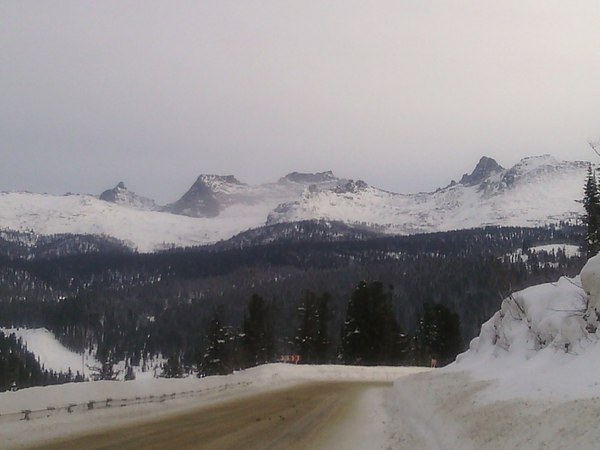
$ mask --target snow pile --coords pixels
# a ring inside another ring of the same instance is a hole
[[[236,386],[243,386],[243,391],[247,394],[258,390],[275,388],[303,382],[318,381],[346,381],[391,382],[403,376],[430,370],[425,368],[411,367],[368,367],[329,365],[298,365],[275,363],[256,367],[225,376],[213,376],[202,378],[194,376],[178,379],[156,378],[146,378],[129,381],[96,381],[30,388],[17,391],[0,393],[0,415],[16,413],[26,409],[35,410],[45,409],[50,406],[57,407],[93,401],[100,402],[108,398],[119,399],[123,398],[130,399],[152,395],[156,396],[186,393],[196,390],[218,389],[222,391],[237,391]]]
[[[580,343],[586,334],[583,319],[586,298],[585,291],[580,287],[578,279],[570,279],[563,277],[556,283],[538,285],[510,295],[502,302],[500,310],[487,322],[482,327],[480,336],[472,341],[470,347],[479,359],[485,352],[494,357],[509,355],[520,355],[526,360],[544,348],[560,349],[567,352]],[[458,360],[465,359],[469,353]]]
[[[594,345],[598,340],[587,332],[584,318],[587,296],[578,279],[562,278],[557,282],[535,286],[513,294],[503,301],[500,310],[482,326],[480,336],[472,341],[468,351],[458,357],[456,363],[449,370],[466,371],[477,379],[497,379],[498,383],[494,398],[499,399],[533,396],[547,396],[560,397],[586,395],[579,389],[600,380],[596,370],[586,383],[575,386],[564,381],[575,378],[580,379],[577,372],[600,354],[600,346]]]
[[[469,350],[458,357],[456,362],[443,372],[465,371],[469,376],[481,380],[494,380],[493,385],[482,393],[482,398],[493,400],[520,398],[573,400],[591,398],[600,394],[600,347],[599,343],[600,281],[600,255],[590,259],[583,269],[580,276],[573,279],[563,277],[558,282],[538,285],[513,294],[503,301],[500,310],[482,326],[480,336],[471,342]]]
[[[583,268],[580,276],[581,278],[582,285],[588,295],[587,309],[584,317],[591,331],[597,331],[600,320],[600,255],[597,255],[589,260]]]

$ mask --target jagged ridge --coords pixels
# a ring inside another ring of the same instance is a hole
[[[539,157],[526,158],[509,169],[504,169],[490,158],[482,158],[472,173],[464,176],[461,181],[430,193],[398,194],[375,188],[362,181],[338,179],[331,171],[312,174],[291,173],[277,182],[253,186],[242,183],[232,176],[201,175],[181,199],[155,212],[136,203],[140,197],[128,191],[123,183],[97,197],[82,195],[56,196],[26,193],[0,193],[0,228],[33,232],[44,235],[65,233],[104,235],[114,237],[141,251],[150,251],[171,247],[210,244],[263,225],[316,220],[345,223],[353,228],[369,229],[378,233],[409,234],[478,227],[488,225],[515,226],[538,226],[565,220],[576,220],[583,212],[580,204],[588,163],[558,161],[547,155]]]

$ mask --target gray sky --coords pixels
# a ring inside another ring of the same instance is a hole
[[[340,176],[362,179],[375,186],[398,192],[430,191],[471,170],[482,155],[492,156],[507,167],[525,156],[549,153],[561,159],[593,159],[586,140],[600,138],[600,3],[596,0],[406,0],[372,1],[335,0],[95,1],[0,1],[0,189],[63,193],[68,191],[98,193],[122,180],[137,193],[165,202],[177,199],[201,173],[235,174],[241,181],[256,183],[274,180],[291,171],[332,170]]]

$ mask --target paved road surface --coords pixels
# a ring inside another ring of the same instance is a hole
[[[217,450],[318,449],[335,430],[336,426],[347,418],[360,395],[367,389],[384,384],[347,382],[318,382],[254,395],[203,407],[178,415],[141,423],[132,426],[108,429],[42,445],[35,448],[48,450],[79,449],[196,449]]]

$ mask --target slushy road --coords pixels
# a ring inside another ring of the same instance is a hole
[[[109,428],[78,436],[46,443],[34,448],[47,450],[70,449],[196,449],[217,450],[316,449],[323,448],[333,434],[343,428],[343,423],[352,413],[361,394],[372,388],[382,388],[391,384],[383,383],[348,382],[317,382],[256,394],[205,406],[183,413],[119,428]]]

